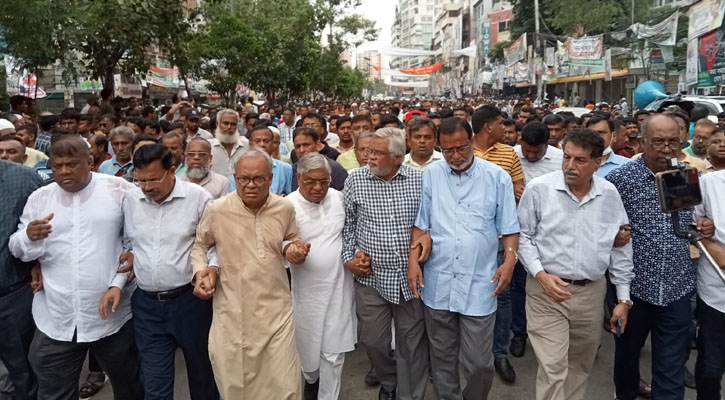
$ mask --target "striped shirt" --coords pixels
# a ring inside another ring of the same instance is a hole
[[[496,143],[485,151],[474,147],[474,154],[478,157],[482,158],[499,166],[507,172],[512,177],[512,182],[516,182],[524,179],[524,175],[519,157],[512,146],[500,143]]]

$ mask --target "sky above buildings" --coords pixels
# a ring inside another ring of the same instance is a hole
[[[373,42],[369,42],[362,45],[358,48],[359,51],[370,50],[379,50],[384,46],[389,46],[391,42],[391,27],[394,21],[395,7],[398,0],[362,0],[362,5],[356,11],[365,17],[376,22],[376,27],[380,29],[378,41]]]

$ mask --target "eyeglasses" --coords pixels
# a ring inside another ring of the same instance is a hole
[[[210,153],[208,152],[186,152],[187,156],[191,158],[195,158],[197,157],[201,158],[209,156]]]
[[[653,148],[660,150],[664,150],[667,146],[668,147],[673,150],[681,149],[682,144],[681,140],[677,140],[667,141],[660,139],[654,139],[649,142]]]
[[[376,158],[386,156],[390,154],[389,152],[379,151],[368,148],[364,150],[364,153],[369,156],[373,154]]]
[[[463,155],[471,148],[471,144],[469,142],[469,144],[462,146],[454,148],[446,149],[441,149],[441,153],[445,156],[451,156],[455,153],[457,153],[461,155]]]
[[[249,184],[251,181],[257,187],[261,186],[267,181],[267,177],[260,176],[252,177],[241,176],[236,178],[236,180],[240,186],[245,186]]]
[[[315,129],[320,127],[322,126],[318,123],[313,123],[311,124],[303,124],[303,127],[307,128],[311,128]]]
[[[136,179],[135,178],[133,182],[136,186],[141,187],[148,187],[149,185],[154,186],[158,185],[162,183],[166,177],[168,173],[168,169],[164,174],[161,179],[154,181],[140,181]]]
[[[319,184],[321,187],[325,187],[330,185],[331,181],[330,179],[325,179],[317,180],[311,179],[307,179],[302,181],[305,186],[315,187]]]

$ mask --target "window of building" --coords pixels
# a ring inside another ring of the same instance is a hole
[[[511,21],[510,20],[508,21],[499,21],[498,26],[498,32],[503,32],[508,30],[509,29],[509,25]]]

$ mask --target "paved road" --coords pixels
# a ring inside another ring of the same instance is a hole
[[[530,345],[523,358],[509,358],[517,371],[517,382],[513,385],[507,385],[496,376],[491,394],[489,398],[493,400],[515,400],[534,399],[537,363]],[[377,399],[377,388],[370,388],[364,384],[363,379],[368,370],[369,365],[364,353],[360,348],[348,355],[345,363],[342,389],[340,399],[345,400],[368,400]],[[614,398],[614,390],[612,379],[614,344],[612,336],[605,333],[594,370],[590,378],[586,399],[591,400],[610,400]],[[176,363],[177,367],[175,386],[175,399],[184,400],[189,399],[186,375],[182,353],[177,353]],[[647,380],[650,376],[649,362],[650,356],[648,346],[643,349],[641,360],[641,368],[642,374]],[[93,399],[100,400],[113,400],[109,384]],[[694,390],[687,389],[685,400],[695,400],[696,394]],[[434,400],[432,385],[428,385],[426,400]],[[692,369],[696,356],[694,350],[688,364]]]

